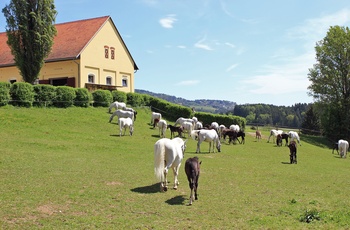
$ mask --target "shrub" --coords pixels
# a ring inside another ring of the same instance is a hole
[[[113,102],[115,101],[122,102],[126,103],[127,101],[127,96],[125,92],[115,90],[113,91],[112,92]]]
[[[11,85],[10,92],[11,100],[13,101],[10,103],[16,106],[21,106],[30,107],[33,105],[34,97],[34,92],[33,85],[29,84],[31,83],[23,82],[15,82],[15,83]]]
[[[50,85],[42,84],[38,84],[40,85],[33,85],[34,93],[34,105],[39,107],[48,106],[52,106],[56,96],[56,89],[54,86]]]
[[[75,88],[76,98],[75,96],[74,105],[77,106],[84,107],[88,107],[90,104],[91,99],[92,101],[92,96],[90,92],[85,88]]]
[[[128,93],[126,94],[127,96],[127,104],[128,104],[133,107],[137,106],[141,106],[143,103],[143,96],[141,94],[137,93]]]
[[[66,108],[72,106],[73,106],[75,97],[76,97],[75,90],[74,88],[67,86],[57,86],[56,89],[56,97],[54,101],[54,105],[57,107]]]
[[[0,106],[4,106],[8,104],[11,98],[10,96],[10,92],[11,84],[8,82],[0,82]]]
[[[111,104],[113,100],[112,93],[108,90],[97,90],[92,93],[93,99],[93,106],[97,107],[101,106],[102,107],[107,107]]]

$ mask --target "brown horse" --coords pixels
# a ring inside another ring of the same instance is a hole
[[[258,142],[262,137],[261,132],[258,130],[256,130],[256,138]]]
[[[291,141],[289,145],[288,146],[290,150],[290,164],[294,164],[293,163],[297,164],[297,145],[295,141]]]
[[[198,200],[197,190],[198,186],[198,182],[200,173],[200,166],[202,162],[199,162],[199,161],[198,157],[194,157],[192,158],[188,158],[185,163],[185,170],[191,191],[189,203],[189,205],[192,205],[193,199]]]

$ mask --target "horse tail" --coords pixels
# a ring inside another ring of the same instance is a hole
[[[164,170],[165,164],[164,166],[165,154],[165,148],[163,143],[158,141],[157,141],[155,145],[154,146],[154,170],[156,178],[160,181],[163,181],[164,174]]]

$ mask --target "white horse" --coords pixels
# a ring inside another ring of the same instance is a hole
[[[173,169],[174,177],[174,189],[176,189],[179,183],[178,178],[179,169],[181,165],[182,160],[184,156],[184,152],[186,148],[186,142],[181,138],[177,137],[173,139],[163,138],[157,141],[154,146],[154,169],[156,177],[160,180],[160,191],[167,191],[167,177],[168,171],[171,167]]]
[[[174,125],[175,126],[177,126],[179,124],[181,127],[184,122],[188,122],[192,123],[193,127],[195,124],[194,120],[190,118],[185,118],[181,117],[177,119]]]
[[[129,131],[131,137],[133,134],[134,129],[133,126],[133,121],[130,117],[124,118],[122,117],[118,119],[118,121],[120,129],[120,136],[122,136],[122,130],[124,129],[124,135],[123,133],[124,137],[125,135],[126,130],[128,127]]]
[[[275,138],[276,138],[278,134],[282,134],[283,132],[283,130],[277,130],[273,129],[270,131],[270,135],[267,142],[269,143],[271,136],[273,137],[273,144],[275,142]]]
[[[159,136],[163,138],[165,137],[165,133],[167,129],[167,122],[165,120],[161,119],[157,124],[157,125],[159,129]]]
[[[348,141],[344,140],[342,140],[342,139],[338,141],[338,148],[340,156],[346,158],[347,153],[349,148],[349,144]]]
[[[162,118],[162,117],[161,113],[153,112],[152,111],[151,120],[150,124],[153,125],[154,124],[154,120],[157,119],[160,121]]]
[[[118,119],[122,117],[126,118],[128,117],[132,119],[133,121],[134,119],[134,114],[135,114],[134,112],[126,111],[119,109],[114,112],[113,113],[110,117],[109,121],[110,123],[113,119],[115,115],[116,117],[117,115]]]
[[[289,130],[288,135],[290,139],[290,142],[295,141],[295,138],[301,147],[300,139],[298,133],[294,131],[290,131]]]
[[[109,113],[111,113],[111,111],[114,107],[117,111],[117,109],[125,109],[126,107],[126,103],[122,102],[114,101],[116,102],[111,103],[109,107]]]
[[[188,133],[188,136],[189,138],[193,129],[193,123],[186,121],[184,121],[181,126],[183,129],[183,131]]]
[[[200,146],[203,141],[205,142],[209,142],[209,154],[211,151],[211,147],[214,154],[215,152],[214,144],[215,144],[218,152],[221,152],[221,143],[218,135],[216,131],[212,129],[211,130],[207,130],[201,129],[203,130],[196,130],[191,133],[192,138],[196,138],[194,137],[197,136],[198,140],[197,146],[196,153],[200,153]]]
[[[197,121],[194,127],[195,130],[199,130],[203,128],[203,126],[202,122],[198,121],[198,123]]]
[[[214,129],[218,134],[219,132],[219,124],[216,122],[212,122],[210,128]]]
[[[233,124],[231,125],[230,125],[229,129],[234,130],[232,131],[239,132],[240,130],[240,129],[239,125]]]
[[[223,132],[226,128],[226,126],[222,124],[220,125],[219,126],[219,137],[222,138],[223,136]]]

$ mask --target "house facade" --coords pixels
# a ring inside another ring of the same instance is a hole
[[[101,17],[64,23],[55,25],[57,32],[51,52],[46,59],[39,75],[38,84],[50,84],[56,86],[65,85],[80,88],[87,88],[90,90],[102,89],[115,90],[126,92],[134,92],[134,75],[138,69],[136,64],[110,16]],[[13,60],[13,56],[7,43],[7,37],[6,32],[0,34],[0,48],[1,52],[0,59],[0,81],[15,82],[22,81],[22,78]]]

